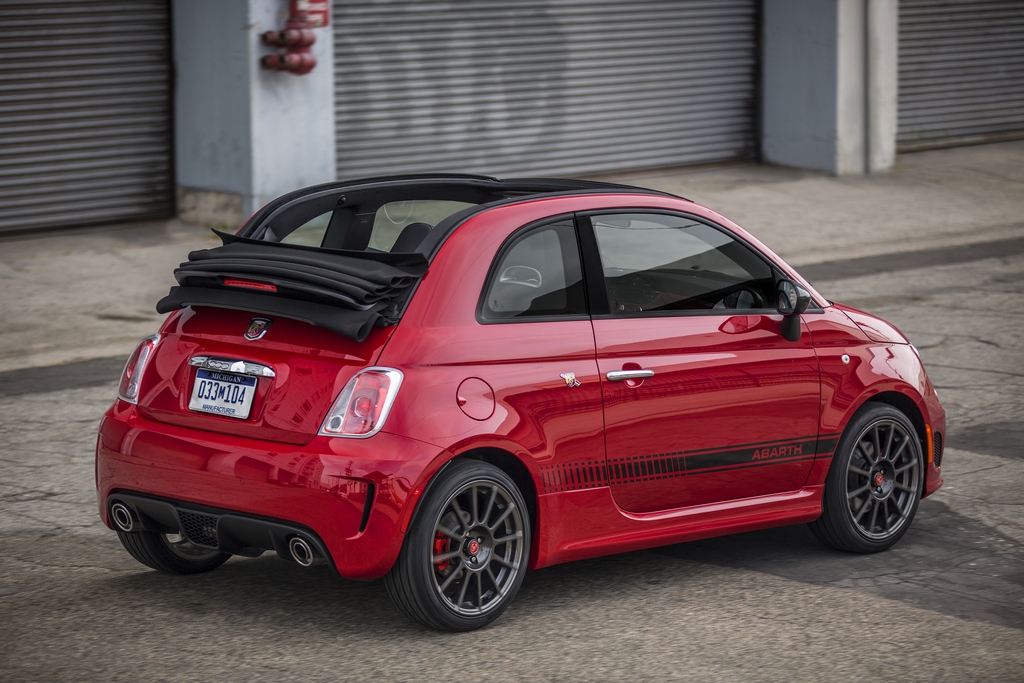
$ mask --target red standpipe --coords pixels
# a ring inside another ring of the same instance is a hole
[[[307,9],[308,3],[292,1],[290,5],[290,12],[284,30],[265,32],[262,37],[265,44],[285,48],[285,52],[266,55],[261,58],[261,66],[266,69],[284,71],[297,75],[308,74],[316,65],[317,61],[310,48],[316,39]]]

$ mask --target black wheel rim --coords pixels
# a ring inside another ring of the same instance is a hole
[[[494,609],[510,591],[523,568],[525,540],[522,515],[511,494],[501,485],[491,481],[476,481],[464,485],[447,500],[435,522],[431,556],[431,572],[436,592],[448,608],[461,615],[479,615]]]
[[[203,561],[211,559],[219,555],[220,551],[195,545],[190,542],[181,534],[161,534],[161,538],[168,549],[175,555],[182,559],[190,561]]]
[[[883,419],[873,423],[863,430],[857,439],[847,468],[846,485],[847,509],[857,530],[868,539],[882,541],[889,539],[903,528],[913,511],[919,494],[920,460],[920,446],[915,435],[895,420]]]

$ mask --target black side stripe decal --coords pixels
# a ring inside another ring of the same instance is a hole
[[[746,445],[727,449],[713,449],[698,451],[678,451],[612,459],[606,465],[592,461],[565,463],[540,467],[544,494],[639,482],[771,465],[805,462],[821,456],[830,456],[837,446],[839,434],[830,434],[815,438],[802,438],[785,441]]]

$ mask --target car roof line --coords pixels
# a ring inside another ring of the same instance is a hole
[[[386,192],[389,185],[394,185],[396,190],[400,187],[439,185],[450,188],[463,187],[468,193],[475,192],[493,193],[498,201],[507,200],[520,200],[528,196],[552,196],[599,192],[625,192],[677,197],[666,192],[621,184],[589,180],[548,178],[521,178],[499,179],[490,176],[447,173],[422,173],[371,177],[358,179],[330,182],[303,188],[285,194],[269,202],[253,214],[238,231],[250,232],[264,223],[280,209],[294,201],[313,194],[361,190]],[[478,206],[490,206],[492,202],[482,202]]]
[[[498,207],[540,199],[544,199],[614,193],[621,194],[636,194],[669,197],[691,201],[685,198],[665,192],[623,185],[593,181],[563,181],[567,183],[579,183],[575,188],[567,186],[557,190],[535,192],[529,192],[519,195],[501,198],[494,201],[468,207],[447,217],[438,223],[417,249],[431,260],[449,236],[461,225],[475,215]],[[519,178],[502,183],[510,183],[509,187],[517,187],[512,183],[519,183]],[[555,179],[524,179],[529,182],[537,180],[557,180]]]

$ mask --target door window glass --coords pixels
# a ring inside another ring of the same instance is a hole
[[[584,315],[586,310],[579,255],[573,222],[567,220],[534,229],[519,237],[506,249],[502,250],[497,267],[493,269],[482,307],[483,317],[487,319],[527,318],[545,316]]]
[[[652,311],[692,311],[724,309],[765,309],[773,299],[774,280],[771,267],[752,250],[723,231],[700,222],[680,216],[638,213],[601,215],[590,217],[600,253],[611,314],[631,314]]]

